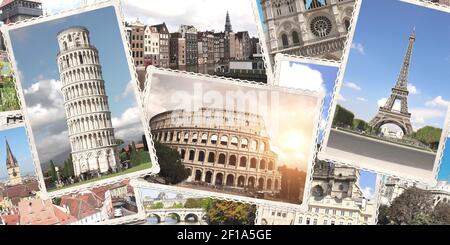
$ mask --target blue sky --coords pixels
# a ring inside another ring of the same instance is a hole
[[[438,177],[438,181],[446,181],[450,182],[450,139],[447,139],[442,159],[441,158],[441,163],[439,172]]]
[[[354,112],[357,117],[369,121],[374,117],[378,110],[378,102],[382,99],[388,97],[397,80],[405,54],[407,48],[409,36],[415,27],[417,38],[414,47],[409,77],[410,93],[408,100],[409,104],[409,109],[412,114],[412,125],[416,129],[429,125],[441,128],[444,121],[449,97],[444,91],[450,91],[450,84],[448,80],[450,76],[450,45],[444,45],[450,43],[450,25],[442,23],[450,23],[450,14],[403,2],[388,0],[378,0],[376,1],[363,1],[362,6],[344,79],[344,85],[341,91],[341,99],[339,103]]]
[[[371,199],[375,193],[376,192],[377,174],[373,173],[374,172],[362,171],[361,169],[360,173],[359,184],[362,190],[365,197],[369,199]]]
[[[30,175],[34,176],[36,175],[33,164],[29,145],[27,136],[24,127],[19,128],[11,129],[0,132],[0,180],[3,180],[7,178],[6,159],[6,150],[5,139],[7,139],[10,146],[12,152],[18,162],[21,172],[22,176],[26,175]]]
[[[261,24],[263,31],[264,29],[264,15],[262,7],[260,0],[253,0],[256,1],[259,13]]]
[[[21,76],[29,117],[33,131],[40,159],[42,164],[52,159],[59,162],[63,161],[61,154],[70,151],[61,87],[56,59],[59,50],[57,42],[57,33],[64,29],[75,26],[86,26],[90,32],[91,44],[95,46],[98,50],[111,112],[113,125],[116,131],[116,138],[121,138],[125,140],[140,140],[143,133],[143,130],[133,88],[130,84],[131,77],[119,28],[115,11],[113,7],[104,8],[28,26],[10,31],[11,40],[14,53]]]
[[[300,89],[316,90],[320,87],[322,91],[325,91],[324,105],[323,109],[321,126],[325,126],[324,122],[327,118],[329,110],[332,100],[332,96],[336,82],[338,72],[339,68],[330,66],[311,64],[301,62],[285,61],[281,66],[280,86],[290,87]],[[321,127],[320,137],[322,138],[325,130]]]

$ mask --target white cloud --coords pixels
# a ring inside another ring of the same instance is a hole
[[[362,90],[360,89],[362,88],[355,83],[351,82],[348,82],[344,83],[344,86],[354,90],[358,91]]]
[[[388,99],[386,98],[381,98],[381,99],[377,101],[377,105],[380,107],[384,107],[385,106]],[[393,108],[391,108],[395,111],[400,111],[401,109],[401,105],[400,101],[396,101],[394,104]]]
[[[338,100],[339,101],[344,102],[347,100],[340,94],[339,93]]]
[[[409,93],[413,95],[420,94],[420,90],[419,89],[418,90],[416,86],[410,83],[408,85],[408,89]]]
[[[126,141],[129,140],[135,140],[139,139],[143,135],[141,117],[141,112],[137,106],[127,109],[119,118],[117,117],[112,118],[112,123],[115,130],[115,136]]]
[[[352,44],[351,48],[354,49],[360,53],[360,54],[365,55],[365,51],[364,46],[360,43],[352,43]]]
[[[133,95],[134,97],[134,86],[133,81],[130,81],[127,85],[126,89],[124,90],[122,94],[114,97],[115,101],[118,102],[121,100],[126,99],[128,96]]]
[[[374,191],[372,187],[366,187],[362,189],[362,191],[363,195],[367,198],[365,199],[372,199],[374,195]]]
[[[327,90],[324,86],[324,80],[322,75],[320,71],[312,69],[306,65],[295,63],[291,63],[287,61],[281,63],[281,67],[280,78],[279,82],[280,86],[298,89],[301,89],[315,91],[320,91],[324,92]]]
[[[356,99],[359,101],[363,102],[367,102],[368,100],[366,98],[362,97],[357,97]]]
[[[431,107],[448,107],[450,102],[442,98],[442,96],[437,96],[437,97],[430,101],[426,102],[426,106]]]
[[[411,120],[413,124],[418,125],[422,125],[427,124],[429,120],[433,119],[437,119],[441,118],[445,116],[445,112],[441,110],[432,109],[426,108],[415,108],[410,110],[410,112],[412,115]]]

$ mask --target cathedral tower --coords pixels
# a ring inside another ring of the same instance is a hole
[[[8,141],[6,139],[6,163],[9,180],[9,184],[12,185],[17,185],[22,184],[22,179],[20,173],[20,169],[17,161],[10,148]]]
[[[57,37],[60,51],[57,58],[62,86],[62,91],[63,95],[72,154],[75,176],[83,178],[117,171],[119,164],[118,155],[116,149],[114,130],[111,120],[111,113],[109,109],[108,100],[105,90],[105,82],[102,76],[102,70],[99,58],[98,50],[91,44],[88,30],[83,27],[73,27],[60,32]]]
[[[230,33],[233,32],[232,27],[231,21],[230,18],[229,13],[227,10],[226,18],[225,31],[226,33]]]

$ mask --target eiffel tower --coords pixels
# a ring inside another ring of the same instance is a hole
[[[392,88],[392,92],[389,98],[384,106],[379,108],[378,114],[370,121],[369,125],[374,128],[377,129],[386,124],[391,123],[396,125],[400,127],[405,135],[413,133],[411,122],[411,115],[408,111],[407,96],[408,98],[409,92],[407,87],[408,85],[408,77],[411,58],[413,48],[416,37],[415,31],[413,31],[409,38],[409,43],[405,58],[402,66],[401,71],[396,84],[394,88]],[[394,105],[397,100],[401,100],[401,111],[394,111],[393,109]]]

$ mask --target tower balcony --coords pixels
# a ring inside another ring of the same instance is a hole
[[[3,11],[0,15],[0,21],[1,21],[5,22],[6,20],[16,16],[21,15],[33,17],[37,17],[43,15],[43,10],[39,8],[36,8],[20,7],[21,6],[13,8],[7,10],[3,10]]]

